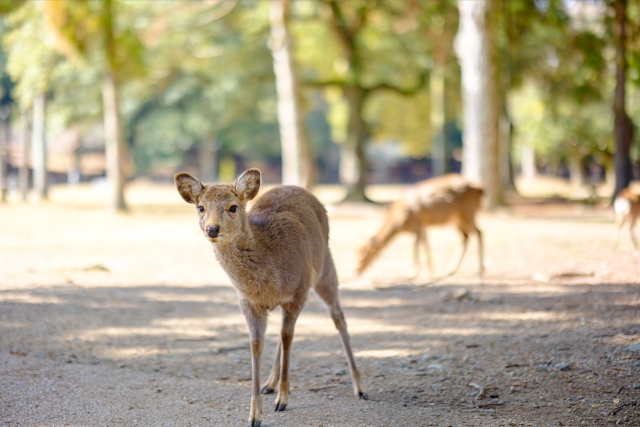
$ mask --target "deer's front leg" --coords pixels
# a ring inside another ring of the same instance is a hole
[[[260,392],[260,359],[264,344],[267,319],[267,313],[266,309],[256,307],[246,300],[241,300],[240,305],[249,329],[252,360],[252,383],[251,406],[249,419],[248,423],[249,427],[260,427],[262,415],[262,402]]]
[[[289,370],[291,346],[293,338],[295,323],[304,305],[305,300],[301,298],[282,306],[282,313],[283,317],[281,331],[281,348],[280,377],[277,397],[275,404],[275,411],[284,411],[287,406],[290,389],[289,376]]]
[[[281,348],[281,341],[278,342],[277,350],[273,366],[269,377],[265,385],[262,387],[261,392],[263,394],[272,394],[276,388],[278,384],[280,376],[280,370]]]

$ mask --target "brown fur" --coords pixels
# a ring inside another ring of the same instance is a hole
[[[261,425],[261,393],[268,394],[278,388],[275,410],[280,412],[286,408],[289,392],[289,368],[290,350],[296,320],[307,299],[309,291],[312,287],[326,305],[338,330],[348,362],[356,396],[366,398],[360,384],[360,375],[355,365],[345,321],[338,299],[338,280],[328,245],[328,219],[324,207],[311,193],[299,187],[283,186],[268,191],[256,201],[250,211],[246,210],[247,202],[255,197],[260,186],[260,170],[250,168],[240,176],[234,185],[203,185],[194,177],[183,172],[175,175],[177,189],[185,201],[203,207],[204,212],[199,212],[200,228],[213,245],[215,256],[229,276],[239,295],[240,306],[249,328],[252,357],[252,396],[249,426]],[[280,341],[275,362],[267,383],[260,389],[260,360],[265,336],[267,312],[281,306],[283,317]],[[214,238],[209,235],[207,228],[217,226],[220,230]],[[232,206],[237,206],[236,212],[229,211]]]
[[[459,267],[467,247],[469,233],[476,233],[479,241],[479,253],[480,275],[483,271],[483,249],[482,234],[475,224],[475,216],[480,207],[483,190],[473,185],[457,174],[449,174],[444,176],[430,179],[417,183],[407,189],[401,198],[390,205],[385,221],[378,233],[367,242],[360,250],[360,258],[357,272],[362,273],[395,235],[401,232],[411,232],[416,234],[416,240],[414,250],[414,262],[416,269],[419,269],[419,248],[421,241],[424,245],[430,270],[433,275],[432,260],[425,228],[432,225],[454,224],[463,235],[463,248],[456,265],[449,274],[454,274]]]
[[[624,225],[628,224],[629,231],[634,248],[638,249],[638,244],[637,239],[634,233],[634,228],[638,217],[640,217],[640,194],[629,188],[625,188],[619,193],[614,202],[614,206],[618,223],[617,236],[614,249],[618,247],[620,241],[621,231]]]

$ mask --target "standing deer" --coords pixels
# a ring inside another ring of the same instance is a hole
[[[204,185],[195,177],[186,173],[177,173],[174,178],[179,193],[185,201],[196,206],[200,226],[205,236],[212,244],[216,258],[230,278],[238,293],[240,307],[249,329],[252,360],[252,392],[249,427],[261,426],[262,406],[260,393],[271,394],[277,386],[278,391],[274,411],[284,411],[287,405],[290,388],[289,381],[289,363],[295,323],[308,297],[309,291],[312,287],[326,305],[338,331],[347,360],[356,397],[367,399],[360,384],[360,374],[355,364],[345,320],[339,301],[337,275],[328,246],[328,218],[323,205],[309,192],[299,187],[283,186],[268,191],[257,200],[249,212],[246,204],[256,196],[262,182],[259,169],[247,169],[233,185]],[[283,319],[276,359],[266,384],[260,389],[260,359],[264,343],[268,312],[281,306]]]
[[[614,248],[615,250],[619,246],[621,231],[625,223],[628,223],[629,231],[634,248],[638,249],[638,245],[636,237],[634,234],[634,228],[636,223],[636,219],[640,216],[640,193],[635,192],[628,188],[624,188],[618,195],[614,201],[614,209],[617,217],[618,227],[617,236]]]
[[[432,225],[453,224],[458,228],[463,236],[463,247],[455,266],[447,275],[452,275],[458,270],[467,248],[469,233],[476,233],[478,237],[479,255],[479,275],[484,272],[482,234],[475,222],[475,216],[480,207],[483,190],[473,185],[457,174],[449,174],[444,176],[422,181],[408,188],[400,199],[391,204],[383,225],[376,235],[371,238],[360,250],[360,258],[357,270],[358,274],[363,272],[380,252],[397,233],[405,231],[415,233],[416,237],[414,249],[414,264],[416,271],[416,276],[419,269],[419,246],[422,241],[426,252],[428,268],[433,275],[433,264],[425,228]]]

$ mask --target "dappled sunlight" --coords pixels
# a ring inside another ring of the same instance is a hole
[[[405,357],[412,356],[415,352],[409,349],[383,349],[379,350],[370,350],[356,351],[354,356],[360,358],[386,358]]]
[[[404,403],[408,394],[417,405],[448,407],[450,401],[459,401],[469,394],[469,382],[486,377],[503,387],[499,394],[516,403],[519,395],[506,392],[523,372],[543,375],[558,362],[576,366],[572,383],[560,382],[561,377],[534,378],[559,390],[578,381],[575,377],[588,370],[601,373],[597,380],[617,384],[616,376],[633,372],[598,367],[607,360],[617,361],[610,367],[632,368],[635,359],[610,358],[615,352],[637,342],[639,330],[634,327],[640,293],[632,276],[637,255],[630,251],[613,252],[592,242],[610,235],[611,224],[588,221],[576,224],[487,214],[480,219],[487,239],[488,274],[482,278],[475,276],[477,256],[472,242],[459,274],[437,283],[405,280],[412,265],[411,235],[398,237],[363,276],[355,278],[356,249],[379,224],[381,209],[360,219],[355,211],[337,209],[331,220],[331,246],[341,285],[341,302],[351,337],[352,348],[372,401]],[[129,375],[152,373],[168,380],[174,377],[248,387],[251,369],[248,327],[238,305],[237,293],[204,240],[191,211],[160,214],[141,206],[128,217],[109,217],[89,208],[78,210],[54,204],[41,224],[56,231],[44,239],[33,233],[31,224],[40,218],[31,208],[12,206],[0,211],[0,219],[10,230],[0,236],[0,347],[23,355],[52,359],[56,363],[123,369]],[[328,311],[317,295],[311,295],[296,324],[293,348],[291,385],[304,392],[350,396],[349,378],[339,336]],[[460,239],[450,228],[435,230],[430,234],[436,272],[445,269]],[[266,376],[274,358],[281,325],[280,308],[269,313],[262,372]],[[594,277],[552,278],[553,275],[594,270]],[[548,283],[531,279],[539,271],[549,277]],[[558,235],[572,236],[565,242]]]
[[[405,306],[409,303],[405,299],[401,298],[384,298],[386,299],[379,298],[375,299],[361,298],[348,298],[343,298],[344,304],[350,307],[358,308],[367,307],[382,307],[401,306]]]
[[[110,358],[120,360],[124,360],[133,358],[137,358],[142,356],[147,357],[166,353],[166,350],[156,348],[144,347],[136,347],[130,348],[107,348],[103,349],[99,352],[99,356],[103,358]],[[176,350],[175,349],[171,352],[178,353],[187,353],[192,351],[188,349]]]
[[[111,337],[139,337],[137,336],[173,337],[178,336],[185,339],[192,338],[199,338],[203,337],[210,338],[216,337],[217,333],[208,328],[203,327],[202,322],[174,322],[169,321],[165,322],[153,322],[161,324],[159,325],[140,328],[132,327],[112,327],[88,330],[76,335],[80,338],[93,341]]]
[[[156,319],[152,322],[153,325],[193,332],[189,329],[203,324],[208,324],[212,328],[234,325],[238,325],[245,326],[245,320],[239,310],[237,313],[226,313],[223,317],[213,316],[215,315],[198,318],[192,317],[183,318]]]
[[[211,294],[205,293],[196,294],[194,293],[187,294],[179,292],[163,291],[153,290],[155,291],[143,291],[140,293],[140,297],[150,301],[167,302],[214,302],[219,303],[223,301],[236,305],[237,297],[233,296],[233,297],[222,300],[219,296],[215,296]]]
[[[575,318],[575,314],[545,311],[543,312],[527,312],[519,313],[501,312],[479,313],[473,318],[486,320],[507,321],[521,321],[525,320],[542,321],[557,321],[568,320]]]
[[[54,295],[37,295],[31,292],[2,292],[2,299],[11,302],[19,303],[38,304],[62,304],[68,302],[62,297]]]

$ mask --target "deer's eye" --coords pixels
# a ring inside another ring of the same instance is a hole
[[[204,207],[202,206],[198,206],[197,208],[199,212],[202,212],[200,213],[204,212]]]
[[[236,205],[232,205],[229,209],[229,212],[235,213],[237,208],[237,206]]]

